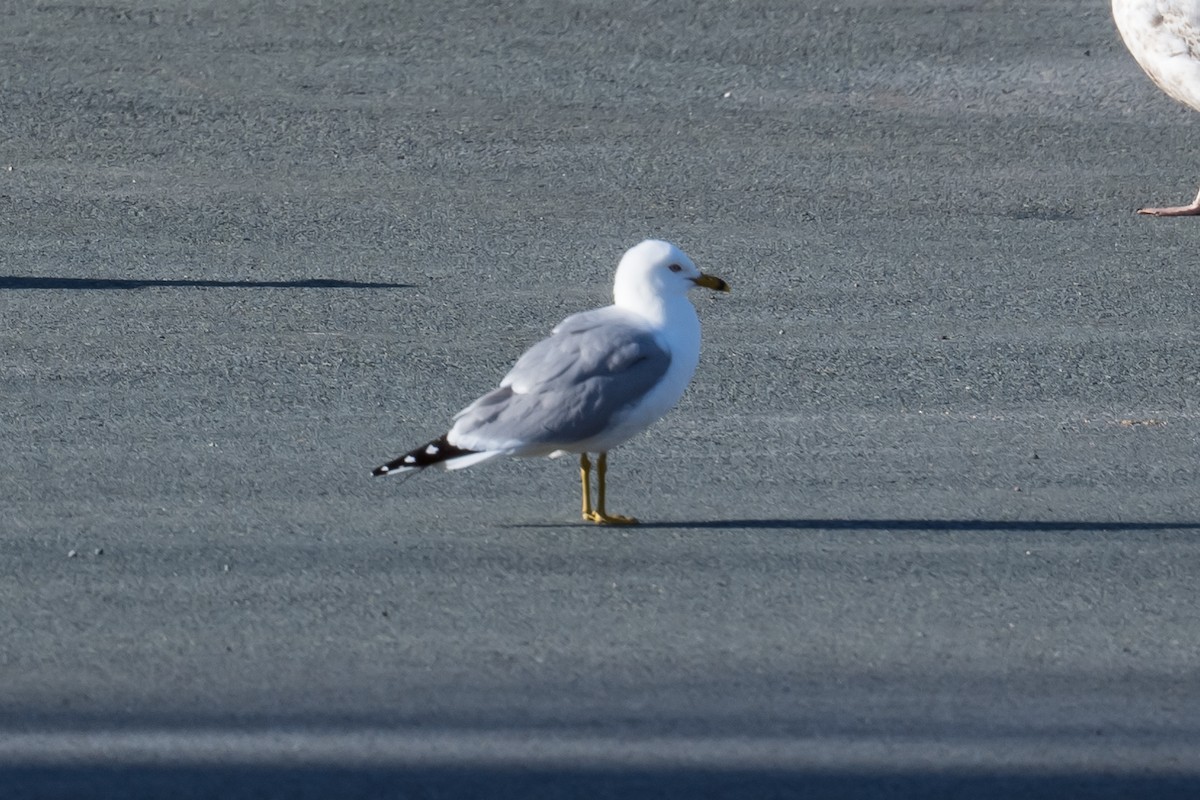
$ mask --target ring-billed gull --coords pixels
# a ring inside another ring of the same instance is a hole
[[[375,476],[410,473],[432,467],[459,469],[504,455],[525,457],[580,453],[583,519],[600,524],[634,524],[637,519],[608,513],[606,506],[607,452],[648,427],[678,403],[699,362],[700,323],[686,292],[697,286],[724,292],[730,291],[724,280],[701,272],[679,248],[665,241],[647,240],[628,250],[619,262],[614,282],[614,304],[573,315],[556,325],[550,336],[529,348],[501,382],[500,387],[486,394],[458,413],[449,432],[372,471]],[[589,453],[597,453],[597,493],[592,503]]]
[[[1196,110],[1200,110],[1200,0],[1112,0],[1112,11],[1118,29],[1128,49],[1145,72],[1166,94]],[[1185,216],[1200,215],[1200,192],[1190,205],[1158,208],[1141,208],[1138,213],[1158,216]]]

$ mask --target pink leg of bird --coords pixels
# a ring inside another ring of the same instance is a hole
[[[1163,217],[1190,216],[1200,216],[1200,194],[1199,192],[1191,204],[1184,206],[1156,208],[1144,208],[1137,210],[1139,214]]]

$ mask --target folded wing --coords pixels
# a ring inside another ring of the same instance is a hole
[[[603,432],[614,415],[638,402],[660,381],[670,364],[670,353],[638,318],[613,306],[571,316],[555,328],[551,336],[534,345],[522,356],[497,389],[483,396],[458,414],[447,438],[455,446],[475,451],[500,451],[515,455],[537,455],[568,447]]]

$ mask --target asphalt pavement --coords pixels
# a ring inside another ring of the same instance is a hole
[[[1200,558],[1198,221],[1138,218],[1136,207],[1189,201],[1200,181],[1196,114],[1161,95],[1121,46],[1104,0],[1028,2],[470,2],[16,3],[0,12],[0,780],[4,798],[293,797],[1200,797]],[[456,410],[495,384],[520,352],[567,314],[606,303],[620,253],[645,237],[669,238],[734,290],[695,297],[706,341],[692,388],[667,419],[610,455],[610,510],[644,519],[638,528],[598,528],[579,521],[576,466],[570,459],[502,462],[458,473],[377,480],[369,469],[443,432]]]

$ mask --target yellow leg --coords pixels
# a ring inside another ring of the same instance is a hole
[[[590,473],[591,465],[586,453],[582,453],[580,459],[580,469],[582,488],[582,516],[584,520],[591,520],[593,512],[591,503],[590,480]]]
[[[606,510],[606,490],[607,452],[599,454],[597,462],[597,499],[596,508],[592,508],[591,504],[589,475],[591,466],[586,454],[581,455],[581,474],[583,485],[583,519],[600,524],[613,524],[622,525],[637,524],[637,520],[632,517],[608,514]]]

